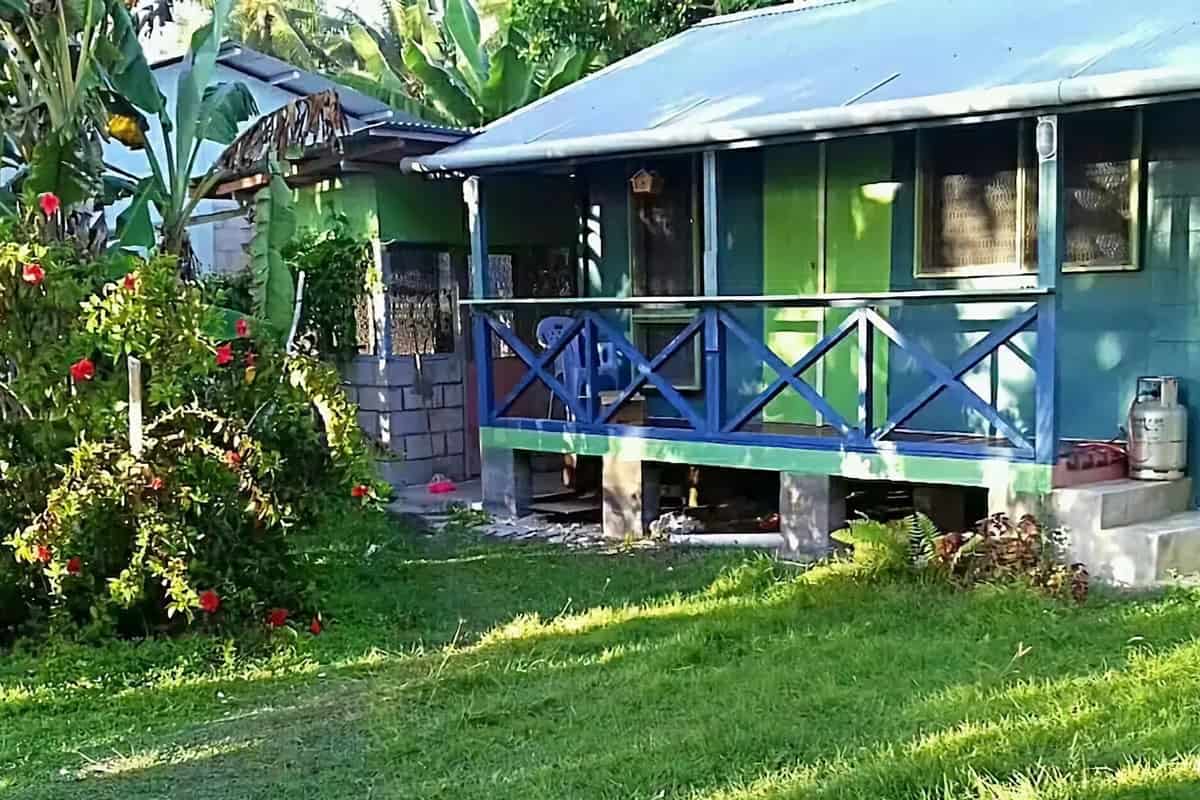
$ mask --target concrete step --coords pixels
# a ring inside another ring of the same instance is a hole
[[[1056,489],[1051,496],[1057,524],[1067,529],[1094,532],[1158,520],[1171,514],[1191,509],[1191,479],[1155,482],[1125,479],[1088,484],[1076,487]]]
[[[1092,576],[1113,584],[1126,587],[1147,587],[1156,585],[1180,575],[1200,573],[1200,510],[1172,514],[1160,519],[1094,531],[1066,531],[1070,560],[1084,563]]]

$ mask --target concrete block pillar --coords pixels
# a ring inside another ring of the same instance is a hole
[[[482,451],[481,468],[482,497],[485,510],[494,514],[505,514],[518,517],[528,514],[532,498],[532,460],[530,452],[505,448],[484,447]]]
[[[819,557],[827,555],[833,549],[830,533],[845,526],[846,518],[846,485],[843,479],[830,476],[782,472],[780,476],[780,492],[779,507],[781,530],[785,543],[779,554],[789,557]]]
[[[603,533],[607,538],[623,539],[629,536],[640,538],[647,533],[649,524],[658,517],[660,489],[660,471],[657,464],[636,460],[628,460],[615,456],[604,456],[602,465],[603,499]]]

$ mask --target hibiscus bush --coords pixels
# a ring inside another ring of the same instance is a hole
[[[88,257],[71,247],[28,241],[14,227],[0,229],[0,351],[4,359],[0,389],[0,522],[9,534],[0,553],[0,635],[18,633],[38,624],[136,635],[249,618],[272,624],[288,617],[319,622],[319,602],[289,545],[289,529],[310,522],[331,496],[373,506],[386,488],[375,483],[352,405],[345,398],[336,368],[313,357],[287,353],[273,330],[249,317],[215,308],[198,285],[182,281],[174,258]],[[129,358],[142,363],[143,436],[139,445],[129,440]]]

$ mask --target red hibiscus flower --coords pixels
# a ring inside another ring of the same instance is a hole
[[[351,496],[354,498],[363,498],[369,495],[371,489],[366,485],[361,484],[354,486],[351,490]]]
[[[250,331],[250,327],[248,321],[243,318],[239,318],[235,324],[235,331],[238,337],[245,337],[249,335]]]
[[[135,272],[131,272],[126,274],[122,282],[123,288],[127,291],[133,292],[137,286],[137,276]]]
[[[236,451],[231,450],[226,452],[225,457],[226,464],[232,469],[235,469],[240,466],[242,462],[242,455]]]
[[[201,609],[208,614],[213,614],[219,609],[221,600],[218,594],[211,588],[200,593],[199,598],[199,604]]]
[[[33,262],[24,264],[22,272],[22,280],[27,284],[34,286],[38,286],[44,281],[45,275],[44,269],[37,262]]]
[[[50,216],[58,212],[61,206],[60,199],[54,193],[48,192],[38,195],[38,203],[44,215]]]
[[[77,576],[81,574],[83,565],[80,557],[76,556],[69,559],[66,566],[68,574],[73,576]]]
[[[95,375],[95,365],[91,360],[86,357],[71,365],[70,370],[71,377],[77,382],[83,382],[92,380]]]
[[[232,346],[229,342],[220,346],[216,350],[216,364],[219,366],[224,366],[232,362],[233,356]]]
[[[152,491],[160,491],[164,486],[164,482],[162,478],[158,476],[155,476],[148,482],[147,487]]]
[[[47,545],[39,544],[36,549],[36,557],[39,562],[44,563],[50,562],[52,558],[52,551]]]
[[[311,622],[309,628],[310,632],[314,635],[318,635],[322,632],[323,628],[319,617],[314,617]]]
[[[269,611],[267,617],[267,624],[273,628],[278,628],[283,626],[286,622],[289,616],[289,610],[282,608],[274,608]]]

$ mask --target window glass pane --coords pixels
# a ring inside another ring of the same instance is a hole
[[[1066,259],[1068,263],[1096,266],[1117,266],[1133,264],[1132,241],[1132,193],[1135,114],[1131,112],[1100,112],[1065,117],[1062,123],[1065,158],[1064,178],[1066,198]]]
[[[645,166],[646,170],[655,173],[660,180],[656,194],[631,194],[633,255],[637,294],[645,296],[679,296],[695,294],[695,259],[693,184],[692,160],[688,158],[656,162]]]
[[[1018,190],[1018,123],[1014,121],[974,126],[959,126],[929,131],[923,135],[928,208],[927,255],[923,273],[951,273],[965,268],[995,265],[1013,265],[1017,262]]]
[[[691,387],[697,383],[697,336],[693,336],[689,341],[684,344],[663,364],[658,373],[676,387]],[[651,361],[677,335],[685,328],[688,322],[673,321],[647,322],[640,321],[636,323],[639,330],[644,354]]]

